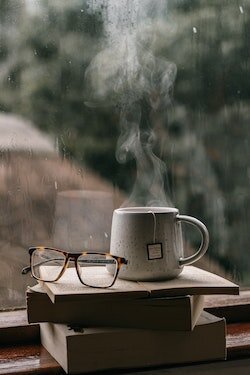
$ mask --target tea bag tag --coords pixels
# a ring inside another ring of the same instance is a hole
[[[160,259],[163,258],[162,243],[155,243],[151,244],[147,244],[148,260]]]
[[[154,212],[150,210],[148,212],[152,214],[153,216],[154,223],[153,234],[153,243],[147,244],[148,261],[149,260],[159,259],[163,258],[162,245],[162,243],[156,243],[156,216]]]

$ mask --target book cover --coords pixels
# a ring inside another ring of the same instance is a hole
[[[129,298],[127,299],[149,297],[164,297],[190,295],[232,294],[239,294],[239,287],[230,281],[212,273],[193,266],[185,266],[179,277],[170,280],[150,282],[132,281],[117,279],[114,285],[110,288],[103,289],[99,288],[86,287],[80,283],[74,268],[68,268],[60,279],[56,282],[41,282],[42,285],[53,302],[56,302],[77,299],[91,300],[102,299],[110,300]],[[103,272],[107,272],[105,267],[92,267],[93,278],[96,277],[100,278]],[[50,267],[45,267],[45,273],[48,272]]]
[[[71,374],[84,373],[94,371],[117,369],[134,368],[172,364],[180,364],[214,360],[224,360],[226,356],[225,321],[223,318],[218,318],[204,311],[200,317],[196,326],[193,331],[181,331],[177,332],[162,330],[126,329],[127,328],[73,328],[63,324],[45,323],[40,323],[41,337],[41,343],[47,350],[57,361],[67,373]]]
[[[74,300],[70,302],[66,301],[52,302],[46,292],[39,284],[28,289],[26,295],[28,323],[43,322],[47,322],[77,324],[83,324],[87,327],[94,326],[124,327],[135,328],[161,329],[170,330],[192,330],[194,327],[202,311],[204,302],[204,296],[197,295],[191,296],[149,298],[129,299],[109,301],[98,300],[94,301]]]

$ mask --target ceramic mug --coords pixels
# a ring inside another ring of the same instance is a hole
[[[177,277],[181,272],[184,265],[189,265],[195,262],[203,256],[207,250],[209,242],[209,234],[205,225],[200,221],[192,216],[180,215],[178,209],[169,207],[130,207],[117,209],[113,213],[111,232],[110,250],[111,254],[124,257],[128,260],[128,264],[123,266],[119,273],[119,278],[131,280],[151,281],[169,279]],[[197,252],[190,256],[185,258],[183,252],[183,247],[181,223],[182,221],[193,225],[201,232],[201,244]]]

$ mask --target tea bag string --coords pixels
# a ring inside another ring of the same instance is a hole
[[[154,212],[150,210],[147,212],[150,213],[153,215],[154,224],[153,233],[153,243],[157,242],[156,241],[156,216]]]

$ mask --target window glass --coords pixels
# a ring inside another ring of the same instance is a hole
[[[67,250],[97,250],[108,251],[112,213],[113,209],[120,206],[176,206],[181,213],[194,216],[205,223],[210,233],[210,245],[207,254],[199,263],[201,267],[226,276],[244,285],[249,285],[250,255],[249,249],[250,235],[249,145],[250,95],[249,79],[250,61],[250,5],[248,1],[152,0],[1,0],[0,8],[0,307],[4,309],[25,306],[25,287],[34,283],[29,275],[21,275],[21,269],[29,263],[28,247],[36,245],[58,246]],[[200,240],[193,230],[183,226],[186,253],[192,253]]]

